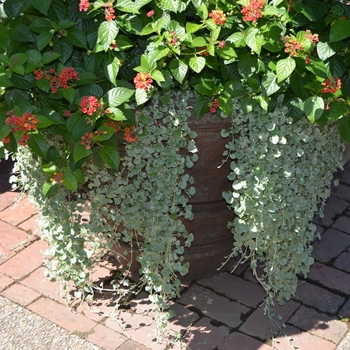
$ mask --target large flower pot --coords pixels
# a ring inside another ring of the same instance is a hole
[[[231,253],[233,242],[233,235],[227,227],[227,223],[233,220],[234,213],[228,209],[225,201],[222,196],[222,192],[230,189],[231,185],[227,177],[230,171],[230,161],[224,162],[223,154],[227,140],[223,139],[220,133],[222,129],[229,129],[231,125],[230,119],[220,120],[214,115],[208,113],[199,120],[192,117],[187,121],[190,128],[197,133],[196,144],[199,159],[188,172],[194,179],[194,186],[197,192],[190,199],[194,216],[193,220],[184,219],[182,220],[188,232],[194,234],[194,240],[190,248],[185,248],[184,259],[190,263],[189,272],[182,279],[186,281],[207,277],[216,274],[227,256]],[[131,256],[124,256],[126,246],[115,245],[113,249],[114,254],[122,264],[126,265]],[[133,262],[131,266],[131,272],[136,275],[141,265],[136,261],[137,251],[133,251]]]

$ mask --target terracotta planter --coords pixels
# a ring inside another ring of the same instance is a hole
[[[196,193],[190,200],[194,215],[194,220],[183,219],[183,222],[188,232],[193,233],[194,239],[190,248],[184,250],[185,261],[190,263],[189,273],[181,279],[188,281],[211,276],[217,273],[225,258],[231,252],[233,244],[233,235],[227,228],[227,223],[233,220],[234,213],[228,210],[226,203],[222,196],[222,192],[231,188],[231,184],[226,177],[230,171],[230,162],[228,161],[221,166],[223,158],[222,154],[225,149],[226,139],[221,138],[220,131],[225,128],[230,128],[230,120],[221,121],[214,115],[208,113],[198,121],[192,116],[188,122],[191,129],[197,133],[196,143],[199,159],[192,168],[187,170],[190,175],[194,177]],[[123,266],[129,261],[130,257],[123,254],[128,247],[115,245],[113,252]],[[135,278],[140,268],[140,264],[135,260],[138,253],[137,249],[132,255],[131,273]]]

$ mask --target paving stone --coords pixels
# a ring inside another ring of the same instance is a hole
[[[60,302],[64,302],[60,295],[60,285],[58,281],[54,282],[49,281],[45,276],[46,267],[40,267],[29,275],[28,277],[21,281],[22,284],[40,293],[45,296],[49,297],[49,298]]]
[[[311,266],[310,271],[307,278],[313,281],[316,281],[324,286],[329,288],[332,290],[336,290],[346,294],[350,294],[350,274],[347,273],[320,263],[316,263]]]
[[[36,241],[28,247],[10,259],[3,263],[0,267],[0,272],[9,276],[14,279],[18,279],[22,278],[39,267],[44,262],[40,255],[40,251],[44,250],[47,246],[47,243],[43,241]]]
[[[350,234],[350,217],[344,216],[342,216],[338,218],[337,219],[332,226],[332,228],[333,228],[346,233],[349,234]]]
[[[344,338],[336,349],[337,350],[349,350],[350,348],[350,331]]]
[[[335,217],[340,215],[349,207],[349,203],[341,199],[332,196],[327,199],[326,204],[324,215],[324,218],[321,218],[317,215],[314,216],[313,222],[323,227],[329,227],[334,223],[335,219]]]
[[[74,313],[66,306],[58,303],[50,299],[43,297],[28,306],[28,309],[47,319],[64,328],[72,332],[76,331],[79,332],[88,332],[92,330],[96,325],[96,323],[84,316],[78,313]]]
[[[344,302],[344,298],[336,294],[332,293],[327,290],[306,282],[298,286],[294,299],[301,302],[306,305],[312,306],[322,311],[331,313],[335,313]]]
[[[2,192],[0,188],[0,212],[4,210],[10,206],[13,205],[14,202],[16,202],[20,196],[19,192],[7,191],[3,193]]]
[[[28,199],[26,197],[22,199],[17,203],[17,204],[8,208],[1,212],[1,216],[2,220],[9,223],[13,225],[17,225],[27,220],[31,217],[37,212],[37,208],[34,204],[30,203]]]
[[[2,295],[16,303],[23,306],[27,306],[28,305],[41,296],[41,294],[37,292],[32,289],[25,286],[21,284],[14,284],[14,285],[5,290],[2,294]]]
[[[183,294],[179,300],[179,302],[187,307],[193,307],[199,309],[206,316],[223,323],[231,327],[238,327],[242,322],[242,316],[251,310],[250,309],[236,302],[233,302],[228,299],[216,294],[209,290],[198,285],[194,284]]]
[[[177,303],[173,303],[170,308],[170,310],[174,311],[176,315],[175,317],[171,318],[168,322],[168,327],[172,330],[176,332],[180,332],[187,329],[188,328],[199,319],[199,315],[196,313]]]
[[[349,195],[350,191],[350,187],[346,184],[339,183],[339,185],[333,187],[331,192],[332,196],[342,199],[349,202],[350,201],[350,197]]]
[[[334,263],[334,266],[340,269],[350,273],[350,254],[349,252],[345,252],[341,254]]]
[[[30,235],[26,232],[5,222],[1,221],[0,222],[0,233],[1,231],[0,240],[0,245],[5,247],[10,250],[16,250],[16,247],[20,246],[22,247],[24,243],[25,243],[30,239]]]
[[[15,252],[0,245],[0,264],[1,264],[11,258],[11,257],[15,255]]]
[[[311,334],[307,332],[303,332],[296,328],[292,326],[287,326],[276,339],[275,346],[275,350],[287,350],[292,349],[292,346],[295,346],[295,349],[302,350],[336,350],[336,344]]]
[[[14,282],[14,280],[9,277],[5,275],[0,273],[0,292],[6,288]]]
[[[106,326],[136,341],[153,350],[164,350],[167,343],[165,339],[162,343],[157,343],[155,332],[156,327],[155,322],[149,317],[143,315],[131,313],[126,311],[122,311],[117,315],[118,319],[114,321],[112,317],[107,319],[105,323]]]
[[[335,174],[334,178],[338,179],[340,182],[345,184],[350,185],[350,171],[346,169],[342,170],[344,171],[340,171]]]
[[[272,347],[266,344],[260,342],[255,339],[244,334],[238,332],[234,332],[227,336],[223,342],[219,345],[218,349],[221,350],[272,350]]]
[[[271,331],[274,333],[279,331],[281,325],[286,323],[294,312],[297,310],[300,304],[292,300],[287,302],[283,305],[276,304],[274,307],[274,312],[276,316],[271,323],[268,316],[265,312],[263,306],[255,310],[243,324],[239,329],[239,331],[251,336],[256,337],[262,340],[270,339],[272,335]]]
[[[300,328],[313,334],[336,343],[338,343],[342,338],[347,331],[347,325],[337,319],[329,317],[323,314],[319,313],[312,309],[304,306],[301,306],[288,322],[296,327]]]
[[[265,296],[265,292],[259,284],[244,280],[244,279],[226,272],[221,273],[206,279],[197,280],[197,283],[214,291],[249,307],[256,307],[262,301]]]
[[[17,226],[21,229],[33,235],[35,235],[39,237],[41,236],[40,231],[37,220],[37,215],[34,215],[34,216],[23,222],[19,225]]]
[[[210,322],[212,321],[208,318],[204,317],[196,323],[184,337],[184,344],[186,344],[186,349],[197,349],[210,350],[215,349],[217,345],[221,343],[229,333],[229,328],[224,326],[214,327]]]
[[[323,262],[327,262],[338,256],[342,252],[350,245],[350,235],[341,232],[333,229],[329,229],[324,232],[321,240],[316,241],[313,245],[313,249],[312,256],[318,261]]]
[[[345,317],[350,319],[350,298],[345,305],[344,305],[339,313],[340,318],[341,317]]]
[[[124,343],[119,347],[118,346],[118,350],[152,350],[132,340],[128,340]]]
[[[128,338],[125,336],[120,334],[113,330],[102,325],[97,325],[93,330],[91,334],[88,335],[87,340],[96,345],[106,350],[114,350],[116,349],[124,343]]]

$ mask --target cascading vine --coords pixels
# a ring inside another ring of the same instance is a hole
[[[250,259],[251,268],[267,292],[267,304],[272,305],[275,298],[279,303],[289,299],[296,291],[299,273],[306,276],[313,261],[311,244],[316,238],[320,238],[312,221],[316,210],[321,212],[325,199],[329,197],[333,174],[341,164],[343,144],[338,134],[336,126],[328,125],[322,129],[303,119],[295,122],[286,116],[288,108],[282,106],[281,99],[273,112],[267,112],[258,107],[247,115],[238,110],[233,119],[232,132],[233,140],[228,142],[226,154],[231,160],[231,171],[229,178],[232,182],[232,190],[222,194],[237,217],[229,225],[234,235],[234,242],[233,256],[239,255],[242,261]],[[222,136],[228,136],[225,131]]]

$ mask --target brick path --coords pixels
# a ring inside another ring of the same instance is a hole
[[[177,315],[170,323],[170,330],[184,334],[181,344],[183,348],[197,350],[272,350],[271,329],[276,333],[276,349],[281,350],[297,349],[302,350],[350,350],[350,162],[343,171],[334,175],[340,180],[340,185],[332,190],[332,196],[328,199],[324,219],[314,218],[324,239],[315,243],[313,256],[317,259],[305,281],[301,281],[295,297],[284,305],[275,307],[279,325],[270,324],[260,305],[264,297],[264,292],[254,279],[247,265],[242,266],[233,274],[224,271],[213,277],[195,281],[191,285],[185,286],[181,298],[171,305]],[[144,291],[132,302],[130,310],[122,310],[118,321],[105,317],[114,308],[108,295],[98,296],[93,305],[82,305],[75,314],[67,308],[59,294],[59,284],[45,280],[43,263],[40,253],[46,247],[46,243],[40,240],[35,218],[36,208],[24,198],[14,205],[19,193],[11,192],[8,182],[8,163],[1,161],[0,170],[0,295],[51,321],[69,331],[80,335],[99,347],[108,350],[165,350],[167,345],[153,342],[152,306],[148,301]],[[110,275],[114,265],[107,263],[95,273],[97,279]],[[100,312],[93,312],[97,305]],[[179,344],[174,349],[181,349]]]

